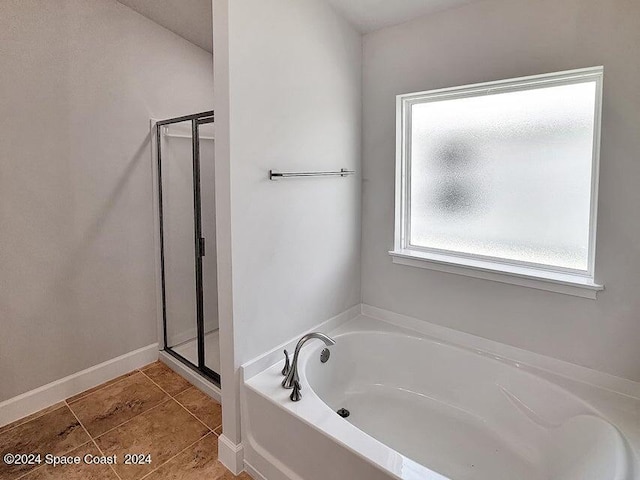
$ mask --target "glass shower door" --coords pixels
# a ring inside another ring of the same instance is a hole
[[[157,122],[157,136],[161,262],[162,267],[163,317],[165,351],[219,384],[219,362],[217,330],[217,277],[215,247],[215,215],[213,137],[213,111],[200,114]]]
[[[194,365],[198,365],[197,335],[196,272],[195,263],[196,253],[194,241],[194,194],[191,133],[191,121],[186,121],[163,127],[162,133],[161,177],[162,197],[162,228],[164,263],[164,303],[166,320],[165,331],[165,345],[172,349]]]
[[[203,304],[204,368],[214,372],[220,372],[219,335],[218,312],[216,245],[215,200],[214,128],[213,117],[200,119],[197,121],[199,145],[200,172],[201,220],[201,234],[206,240],[206,251],[210,253],[202,257]]]

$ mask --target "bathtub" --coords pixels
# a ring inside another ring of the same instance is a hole
[[[632,480],[637,467],[634,453],[626,438],[601,412],[573,393],[513,362],[431,338],[375,320],[361,317],[333,333],[336,343],[326,364],[319,360],[323,342],[313,341],[301,351],[299,367],[303,398],[300,402],[291,402],[288,397],[291,392],[280,387],[282,362],[246,379],[242,388],[243,434],[246,461],[251,470],[270,480],[389,480]],[[343,418],[336,413],[340,409],[348,410],[350,416]]]

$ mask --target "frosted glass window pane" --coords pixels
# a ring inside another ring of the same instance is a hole
[[[582,83],[418,103],[411,106],[411,119],[409,165],[409,245],[448,251],[586,271],[588,267],[589,229],[596,87],[595,80]]]

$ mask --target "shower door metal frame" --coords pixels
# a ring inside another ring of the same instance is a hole
[[[158,204],[160,243],[161,288],[162,296],[162,315],[164,350],[178,360],[192,369],[197,371],[211,380],[220,387],[220,375],[205,365],[204,303],[202,258],[205,254],[205,240],[202,236],[201,205],[199,125],[214,123],[214,111],[208,111],[190,115],[168,119],[156,122],[157,179],[158,183]],[[197,366],[176,352],[168,345],[165,276],[164,243],[163,195],[162,188],[162,126],[191,121],[192,141],[193,202],[194,224],[196,299],[196,315],[198,362]]]

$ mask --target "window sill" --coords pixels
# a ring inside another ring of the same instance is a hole
[[[441,254],[409,250],[397,250],[388,252],[392,257],[393,263],[472,277],[548,291],[592,299],[596,299],[597,292],[605,288],[593,282],[591,278],[575,275],[551,272],[526,267],[501,264],[479,260],[469,259]]]

